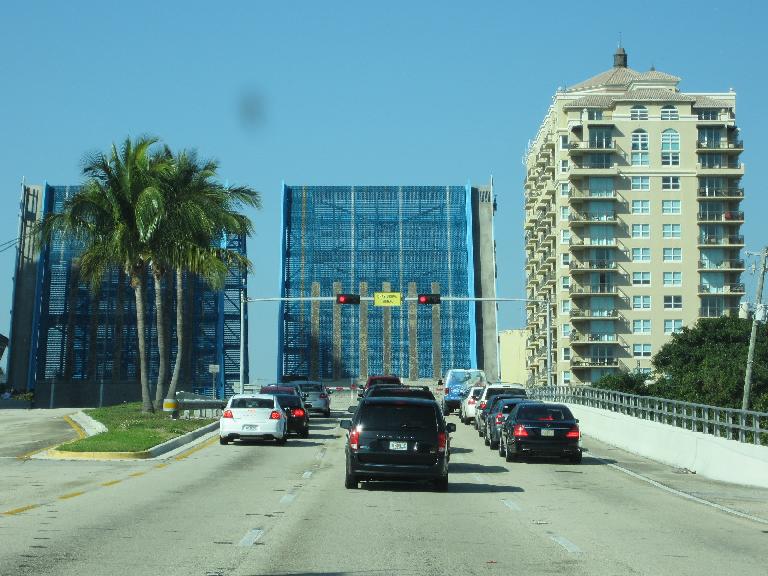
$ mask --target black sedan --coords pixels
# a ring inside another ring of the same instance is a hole
[[[578,423],[568,407],[562,404],[546,403],[527,403],[517,404],[502,427],[499,452],[505,456],[508,462],[528,456],[566,457],[571,463],[580,463],[582,459],[582,450],[580,446],[580,432]]]
[[[282,408],[288,416],[288,433],[295,433],[302,438],[307,438],[309,435],[309,412],[306,407],[301,396],[296,392],[294,388],[279,386],[266,386],[261,388],[260,393],[274,395]]]

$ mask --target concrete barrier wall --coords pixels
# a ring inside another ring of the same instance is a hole
[[[710,479],[744,485],[768,488],[768,446],[759,446],[737,442],[605,410],[578,405],[568,404],[573,413],[580,421],[580,428],[585,435],[635,454],[669,465],[690,470]]]

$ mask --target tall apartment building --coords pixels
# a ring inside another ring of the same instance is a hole
[[[537,384],[547,383],[546,300],[551,304],[552,383],[588,384],[615,370],[650,371],[650,359],[673,333],[701,318],[736,313],[744,292],[741,226],[744,222],[742,177],[745,169],[739,158],[743,148],[735,118],[735,93],[683,93],[677,88],[681,78],[654,70],[639,72],[628,67],[625,49],[617,49],[612,68],[574,86],[558,91],[528,154],[525,187],[525,221],[527,296],[532,301],[527,304],[528,366]]]

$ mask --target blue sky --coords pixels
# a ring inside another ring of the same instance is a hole
[[[175,148],[197,148],[202,156],[217,158],[228,183],[249,185],[262,192],[264,208],[252,214],[257,231],[248,246],[257,271],[248,282],[251,296],[275,296],[279,282],[280,184],[443,184],[486,183],[493,174],[499,206],[496,225],[499,265],[498,294],[509,297],[524,296],[522,157],[529,139],[533,138],[558,86],[571,85],[610,67],[620,33],[632,68],[647,70],[650,66],[682,77],[681,90],[712,92],[737,90],[737,119],[745,142],[746,248],[757,251],[768,242],[764,221],[768,204],[758,176],[764,151],[768,154],[763,98],[768,92],[765,73],[768,44],[763,28],[768,11],[760,2],[642,2],[625,11],[605,3],[429,2],[143,1],[121,2],[4,1],[0,21],[0,137],[1,242],[16,236],[20,183],[79,184],[81,159],[86,152],[104,150],[127,135],[153,134]],[[251,377],[274,378],[277,305],[251,304]],[[0,252],[0,333],[9,333],[14,251]],[[501,329],[524,326],[524,309],[509,303],[500,312]],[[749,293],[753,294],[755,277],[746,275]]]

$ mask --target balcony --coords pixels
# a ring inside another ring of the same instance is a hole
[[[699,222],[725,222],[729,223],[740,224],[744,222],[744,211],[707,211],[705,212],[700,212],[696,215]]]
[[[744,164],[739,162],[721,162],[719,163],[709,163],[705,164],[699,163],[696,164],[696,168],[700,176],[712,175],[735,176],[740,176],[744,174]]]
[[[738,153],[743,152],[743,141],[739,140],[732,140],[720,139],[722,140],[702,141],[697,141],[697,149],[702,151],[711,150],[716,150],[725,152]]]
[[[739,307],[727,307],[708,307],[699,309],[699,317],[704,318],[715,318],[725,316],[729,316],[734,317],[738,316],[739,312]]]
[[[570,214],[569,221],[572,225],[583,225],[593,223],[606,223],[611,224],[616,222],[617,220],[615,213],[599,213],[587,212],[585,213],[575,212]]]
[[[618,295],[618,289],[614,284],[605,284],[595,284],[587,286],[580,286],[572,285],[569,290],[569,293],[573,296],[605,295]]]
[[[569,155],[574,156],[584,153],[609,153],[619,151],[615,140],[611,139],[606,139],[604,140],[595,140],[583,142],[571,142],[569,145]]]
[[[617,358],[607,357],[588,357],[586,358],[573,356],[571,360],[571,369],[586,369],[595,368],[614,367],[618,367],[619,363]]]
[[[571,345],[607,344],[620,344],[620,342],[617,334],[613,333],[582,333],[572,332],[570,339]]]
[[[589,200],[610,201],[617,200],[617,193],[615,190],[601,191],[592,191],[588,190],[572,189],[569,197],[573,200]]]
[[[698,293],[701,295],[717,294],[732,295],[741,295],[745,294],[745,285],[742,283],[729,283],[722,286],[698,285]]]
[[[597,247],[602,248],[613,248],[617,246],[617,240],[614,238],[602,238],[598,239],[586,238],[571,238],[569,244],[572,249]]]
[[[728,236],[700,236],[698,240],[698,244],[700,247],[713,246],[744,246],[744,235],[730,235]]]
[[[616,261],[606,260],[589,260],[581,262],[573,261],[570,264],[570,269],[572,272],[593,271],[601,271],[614,270],[618,267]]]
[[[698,267],[699,271],[715,270],[719,271],[740,270],[745,270],[745,261],[741,259],[737,259],[733,260],[724,260],[720,262],[705,261],[699,260],[698,263]]]
[[[744,196],[744,189],[737,187],[730,187],[726,188],[720,188],[716,189],[708,188],[699,188],[696,196],[700,199],[720,198],[725,199],[742,199]]]
[[[584,176],[616,176],[618,173],[618,163],[606,163],[602,162],[594,163],[585,162],[580,164],[575,163],[570,167],[569,176],[572,178],[580,178]]]
[[[570,312],[571,321],[592,320],[617,319],[619,316],[618,310],[614,309],[593,309],[595,310],[587,309],[572,309]]]
[[[735,116],[729,112],[724,113],[719,113],[715,115],[716,117],[699,113],[699,117],[696,121],[697,125],[713,126],[716,125],[723,126],[721,125],[734,126],[735,124]]]

